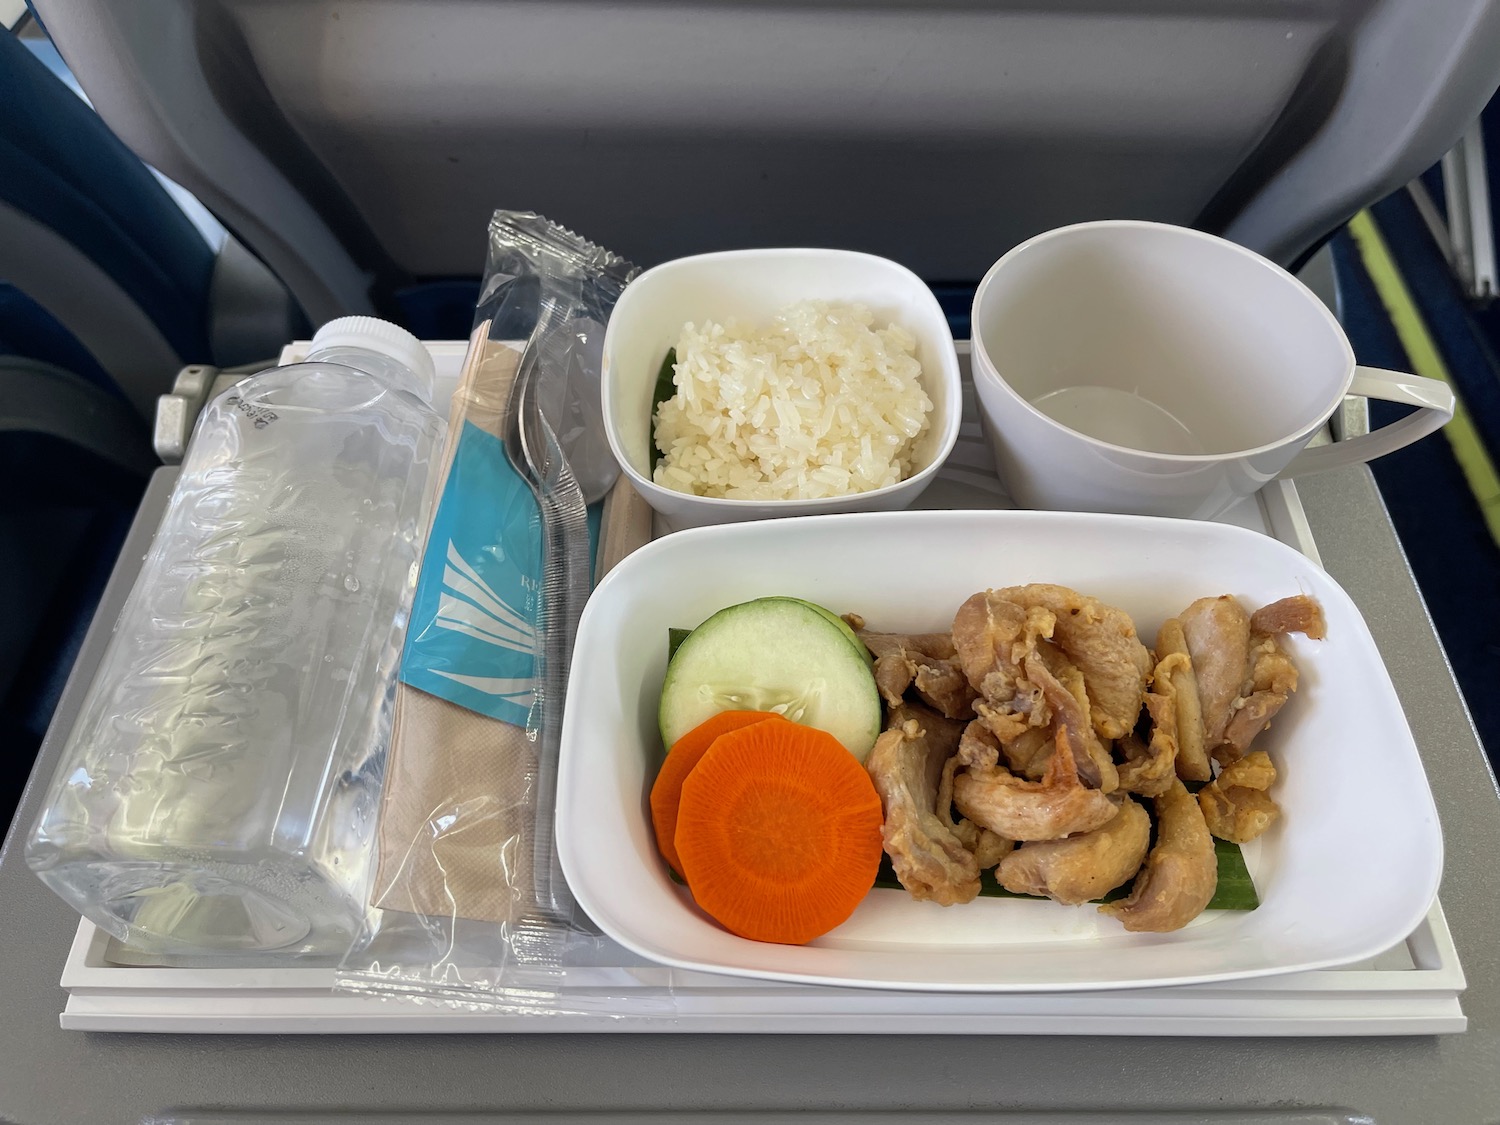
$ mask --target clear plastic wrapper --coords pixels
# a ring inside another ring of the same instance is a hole
[[[463,377],[454,395],[443,478],[406,639],[376,850],[377,871],[369,922],[336,974],[342,990],[419,998],[462,1006],[535,1012],[609,1012],[629,987],[632,1013],[672,1008],[670,989],[642,995],[626,970],[608,968],[613,948],[576,907],[560,868],[552,829],[562,713],[573,639],[594,570],[591,507],[604,498],[619,475],[603,435],[599,384],[603,331],[615,301],[634,272],[629,263],[532,213],[497,212],[491,223],[489,258]]]

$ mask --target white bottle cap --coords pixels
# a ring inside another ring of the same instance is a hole
[[[313,337],[308,354],[339,348],[357,348],[375,352],[403,365],[417,376],[424,399],[431,401],[435,371],[431,356],[424,345],[411,333],[394,324],[377,318],[364,316],[348,316],[331,321],[322,326]]]

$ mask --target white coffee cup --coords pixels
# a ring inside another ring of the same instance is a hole
[[[1338,321],[1313,293],[1284,269],[1241,246],[1191,229],[1138,221],[1107,221],[1058,228],[1020,244],[995,263],[979,285],[972,307],[973,377],[983,425],[1001,477],[1016,502],[1026,507],[1210,518],[1271,480],[1375,459],[1434,432],[1453,416],[1454,396],[1445,382],[1358,366]],[[1345,441],[1305,449],[1348,393],[1410,404],[1420,409],[1391,425]]]

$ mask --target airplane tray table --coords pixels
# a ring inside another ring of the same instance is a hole
[[[615,956],[606,967],[568,970],[566,987],[587,999],[587,1014],[561,1014],[542,1019],[514,1012],[466,1011],[427,1004],[332,993],[332,969],[280,967],[272,958],[262,965],[237,969],[182,965],[123,949],[89,923],[81,922],[61,981],[70,994],[61,1025],[72,1030],[174,1032],[316,1032],[657,1031],[1015,1033],[1047,1034],[1364,1035],[1462,1032],[1466,1023],[1457,997],[1465,981],[1440,905],[1436,903],[1411,937],[1372,960],[1341,968],[1214,985],[1097,991],[1074,994],[927,995],[866,989],[804,987],[665,969],[614,945]],[[956,447],[918,508],[1009,507],[979,428],[967,369],[968,345],[957,344],[965,377],[964,419]],[[1232,508],[1223,519],[1278,537],[1317,561],[1319,555],[1293,483],[1278,482]],[[627,500],[607,506],[600,542],[609,566],[652,535],[650,508],[631,492]],[[456,377],[461,345],[432,344],[441,395]],[[283,363],[301,358],[295,344],[283,354]]]
[[[25,1121],[136,1120],[258,1120],[340,1107],[361,1119],[481,1110],[522,1115],[528,1110],[783,1110],[828,1108],[987,1110],[984,1120],[1065,1122],[1087,1116],[992,1112],[1000,1109],[1217,1110],[1177,1120],[1488,1122],[1500,1117],[1500,972],[1490,929],[1500,878],[1492,857],[1500,838],[1500,806],[1474,735],[1367,471],[1359,468],[1308,480],[1299,491],[1325,564],[1363,608],[1403,700],[1443,815],[1448,859],[1441,897],[1468,972],[1466,1035],[1353,1037],[1337,1023],[1375,1016],[1389,1001],[1389,992],[1320,991],[1302,1008],[1318,1038],[1214,1040],[1204,1033],[1257,1033],[1252,1020],[1236,1030],[1122,1007],[1116,1022],[1146,1038],[1105,1039],[1097,1014],[1055,1006],[1046,1022],[1025,1027],[1022,1012],[976,1021],[959,1012],[913,1010],[888,1002],[883,1016],[857,1008],[803,1024],[801,1030],[892,1032],[881,1038],[829,1033],[810,1040],[766,1033],[746,1040],[728,1032],[754,1024],[757,1002],[661,1030],[723,1030],[716,1036],[262,1036],[96,1035],[59,1028],[65,996],[55,985],[72,934],[78,937],[67,971],[78,1001],[107,971],[103,948],[25,868],[15,838],[35,816],[39,786],[28,789],[0,865],[0,925],[10,960],[0,986],[0,1119]],[[1430,1006],[1406,1031],[1459,1030],[1464,1018],[1453,998],[1463,983],[1439,912],[1405,949],[1349,976],[1426,976]],[[101,622],[112,620],[161,511],[174,474],[166,469],[156,475],[101,611]],[[107,624],[92,631],[37,766],[44,779],[107,634]],[[319,1030],[427,1030],[443,1016],[430,1009],[418,1021],[378,1014],[401,1005],[374,1005]],[[791,1030],[774,987],[759,1005],[762,1032]],[[251,988],[209,1005],[228,1018],[251,993],[282,1003],[296,992]],[[1071,1040],[1032,1034],[999,1039],[961,1033],[978,1030],[1073,1032]],[[1281,535],[1298,510],[1271,498],[1272,529]],[[275,1008],[264,1030],[290,1030]],[[114,994],[100,1010],[129,1008]],[[229,1017],[220,1030],[249,1026]],[[90,1026],[82,1005],[75,1026]],[[1160,1120],[1150,1111],[1125,1120]]]

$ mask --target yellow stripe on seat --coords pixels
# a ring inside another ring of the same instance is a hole
[[[1474,425],[1443,360],[1372,215],[1363,210],[1348,222],[1348,229],[1416,374],[1443,381],[1454,387],[1456,402],[1454,417],[1442,430],[1468,483],[1470,489],[1479,504],[1492,539],[1500,546],[1500,476]]]

